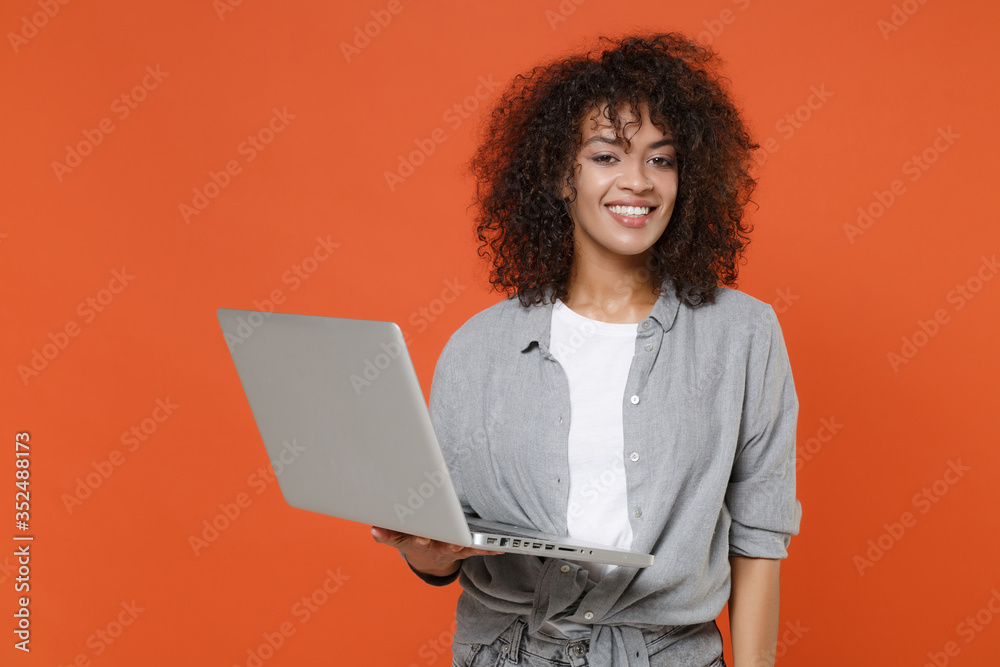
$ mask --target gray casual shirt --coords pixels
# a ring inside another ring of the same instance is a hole
[[[622,400],[626,481],[633,549],[655,554],[655,565],[644,569],[618,567],[594,585],[582,568],[561,559],[512,554],[468,558],[453,578],[422,577],[429,582],[443,585],[459,575],[463,591],[458,604],[455,642],[490,644],[519,616],[535,631],[548,619],[564,619],[592,625],[591,654],[595,664],[647,665],[643,630],[708,622],[719,615],[730,594],[729,554],[776,559],[786,558],[790,536],[798,533],[802,507],[795,496],[795,442],[798,401],[780,325],[771,306],[733,289],[717,287],[715,303],[691,307],[679,301],[668,278],[649,316],[636,325],[635,351]],[[450,337],[438,360],[430,395],[430,415],[459,497],[467,511],[481,517],[566,536],[570,399],[566,373],[550,352],[551,291],[544,304],[525,308],[512,296],[473,316]]]

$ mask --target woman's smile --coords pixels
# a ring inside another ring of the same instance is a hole
[[[604,205],[613,219],[624,226],[629,227],[641,227],[645,226],[652,216],[657,207],[651,205],[647,203],[630,200],[620,200]]]

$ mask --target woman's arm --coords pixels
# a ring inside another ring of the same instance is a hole
[[[747,366],[747,385],[737,453],[726,495],[726,505],[732,517],[729,538],[729,558],[731,569],[731,592],[729,602],[730,629],[735,667],[771,667],[775,662],[779,624],[779,583],[780,559],[786,558],[790,536],[799,533],[802,506],[796,498],[796,435],[798,404],[787,351],[777,318],[771,306],[766,306],[753,330]]]
[[[734,667],[772,667],[774,664],[779,626],[779,583],[780,559],[752,558],[730,554],[731,576],[731,591],[729,602],[730,633],[733,650]]]

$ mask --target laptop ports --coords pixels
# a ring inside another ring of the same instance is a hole
[[[509,538],[500,538],[500,546],[508,546],[509,542]]]
[[[520,540],[518,539],[514,539],[512,542],[512,547],[519,547],[520,545]]]
[[[493,544],[493,545],[497,544],[497,538],[489,537],[487,537],[487,544]]]

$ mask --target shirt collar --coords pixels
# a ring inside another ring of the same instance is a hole
[[[543,303],[525,308],[518,303],[516,295],[510,298],[519,306],[525,319],[518,342],[519,348],[522,352],[528,349],[534,341],[547,350],[550,342],[552,309],[554,305],[553,289],[550,285],[545,291],[545,299]],[[661,293],[653,307],[648,318],[660,325],[664,332],[669,331],[675,320],[681,301],[676,297],[672,280],[667,276],[663,281]]]

